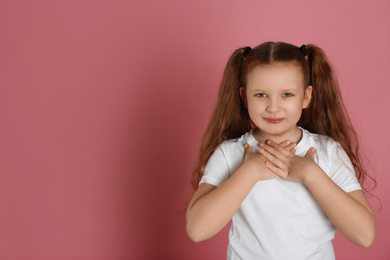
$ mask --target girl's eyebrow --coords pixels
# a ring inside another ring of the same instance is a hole
[[[296,89],[287,89],[283,90],[283,92],[293,92],[298,90]]]
[[[254,89],[251,91],[256,92],[266,92],[266,90],[258,89]]]

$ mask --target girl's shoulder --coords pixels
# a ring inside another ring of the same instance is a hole
[[[210,157],[207,163],[203,178],[205,180],[206,177],[208,183],[212,184],[218,187],[222,183],[237,170],[244,161],[244,144],[248,142],[249,137],[248,133],[241,135],[240,137],[223,141],[214,151]]]
[[[338,161],[339,162],[345,163],[345,161],[349,161],[349,158],[344,150],[340,144],[331,137],[328,136],[310,132],[304,129],[302,131],[306,131],[307,139],[307,150],[311,147],[316,147],[316,153],[329,163],[333,164]]]
[[[303,133],[304,137],[306,135],[308,140],[307,142],[311,144],[315,144],[319,147],[318,148],[328,149],[338,145],[338,143],[332,138],[328,136],[320,134],[314,133],[309,132],[308,130],[302,129],[304,134]]]
[[[317,149],[314,159],[317,163],[332,180],[341,188],[346,192],[349,192],[354,190],[361,189],[353,164],[351,160],[346,152],[339,143],[330,137],[318,134],[310,133],[309,136],[313,143],[311,144]]]
[[[319,149],[322,149],[329,152],[333,152],[337,150],[342,149],[341,145],[331,137],[325,135],[314,133],[312,133],[308,131],[303,129],[307,134],[309,139],[311,139],[310,142],[310,143],[315,144],[317,145]]]
[[[220,149],[225,152],[230,151],[240,152],[244,153],[244,145],[247,143],[252,146],[253,149],[257,144],[256,145],[257,141],[254,138],[252,134],[252,130],[236,138],[225,140],[220,144]]]

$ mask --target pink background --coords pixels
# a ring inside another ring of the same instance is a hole
[[[336,68],[347,107],[362,139],[362,146],[369,162],[369,170],[376,178],[379,186],[372,192],[382,200],[383,209],[375,198],[369,197],[377,217],[377,239],[370,249],[361,249],[337,234],[335,244],[337,259],[390,259],[389,235],[390,229],[390,177],[388,169],[390,90],[389,83],[390,1],[232,1],[181,1],[65,0],[61,1],[41,0],[1,0],[0,8],[0,260],[95,259],[224,259],[226,255],[227,229],[210,240],[195,245],[185,234],[185,217],[175,212],[182,209],[191,197],[190,172],[195,162],[200,140],[214,102],[224,66],[231,52],[241,46],[253,46],[269,40],[290,42],[297,45],[315,43],[324,48]]]

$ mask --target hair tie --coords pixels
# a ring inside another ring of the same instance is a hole
[[[308,55],[308,50],[306,49],[306,45],[303,44],[300,48],[301,51],[305,57]]]
[[[243,58],[247,58],[246,57],[249,53],[251,51],[251,47],[248,46],[244,48],[244,51],[242,55]]]

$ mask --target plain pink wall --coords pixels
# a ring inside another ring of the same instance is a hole
[[[390,231],[390,177],[388,170],[390,91],[389,83],[390,35],[389,1],[259,1],[178,1],[64,0],[60,1],[42,0],[1,0],[0,6],[0,260],[69,259],[75,260],[126,259],[224,259],[226,255],[227,229],[210,240],[197,244],[190,241],[185,234],[185,218],[174,213],[183,208],[191,196],[190,173],[195,161],[201,137],[215,99],[225,62],[234,49],[247,45],[254,46],[268,40],[290,42],[297,45],[315,43],[324,48],[336,68],[346,104],[362,138],[362,146],[371,164],[369,170],[377,179],[378,185],[374,192],[384,204],[380,212],[377,200],[370,198],[377,216],[377,239],[370,249],[362,249],[338,235],[334,243],[338,259],[390,259],[389,235]]]

